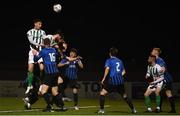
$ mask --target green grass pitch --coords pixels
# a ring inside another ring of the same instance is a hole
[[[38,102],[37,102],[32,106],[32,110],[26,111],[28,110],[24,110],[24,104],[22,100],[22,98],[15,98],[9,97],[11,98],[0,98],[0,115],[98,115],[97,112],[99,108],[99,103],[98,98],[96,99],[79,99],[79,104],[80,110],[76,111],[73,108],[73,102],[65,102],[65,106],[70,109],[67,110],[69,111],[63,112],[42,112],[42,109],[46,106],[44,101],[41,97]],[[133,115],[135,114],[132,114],[127,104],[121,99],[109,99],[107,96],[105,104],[105,115]],[[138,112],[136,115],[180,115],[180,103],[177,99],[176,102],[176,107],[177,113],[173,114],[169,114],[168,112],[170,109],[169,102],[168,104],[167,99],[164,99],[163,106],[163,112],[159,113],[144,113],[145,109],[144,100],[133,100],[133,103],[136,108]],[[154,109],[155,107],[155,100],[152,100],[152,105]]]

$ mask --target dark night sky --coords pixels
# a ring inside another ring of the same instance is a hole
[[[180,12],[179,7],[173,6],[169,7],[168,5],[138,5],[131,3],[118,3],[113,0],[106,2],[107,1],[91,0],[69,0],[59,1],[62,5],[63,8],[60,14],[52,11],[52,6],[55,2],[51,0],[33,0],[29,1],[24,1],[24,3],[11,2],[9,5],[10,10],[7,11],[2,7],[1,23],[1,44],[2,42],[1,51],[3,56],[0,62],[0,70],[3,75],[0,79],[23,79],[23,76],[26,71],[27,61],[28,56],[27,56],[29,47],[27,38],[26,37],[26,32],[33,27],[33,18],[41,18],[43,22],[43,28],[48,35],[54,32],[58,29],[61,29],[65,36],[65,40],[69,43],[69,47],[74,47],[78,49],[80,54],[84,57],[85,68],[84,73],[93,72],[89,78],[96,78],[102,75],[103,67],[107,54],[108,49],[112,46],[119,48],[119,57],[123,60],[131,81],[135,81],[142,80],[146,70],[146,61],[150,51],[155,46],[159,47],[163,50],[162,56],[166,61],[170,71],[174,75],[174,80],[179,81],[178,64],[180,64],[179,59],[179,40]],[[3,3],[2,6],[7,4]]]

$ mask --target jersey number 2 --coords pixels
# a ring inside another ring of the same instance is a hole
[[[120,64],[118,61],[116,64],[116,71],[119,72],[121,70],[119,68]]]
[[[56,59],[55,54],[56,53],[49,53],[50,58],[51,62],[55,62]]]

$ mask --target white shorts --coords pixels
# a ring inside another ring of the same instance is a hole
[[[158,88],[162,88],[163,84],[163,81],[160,82],[155,85],[150,85],[149,84],[148,89],[152,89],[150,90],[154,91]]]
[[[32,48],[29,52],[28,64],[36,63],[34,61],[34,56],[32,52]],[[38,61],[38,63],[43,62],[43,59],[41,57]],[[40,52],[36,53],[39,54],[39,53]]]

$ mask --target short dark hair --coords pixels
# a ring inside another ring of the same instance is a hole
[[[34,23],[41,22],[42,24],[42,20],[40,19],[34,19]]]
[[[60,35],[62,39],[64,39],[64,35],[62,31],[59,29],[55,32],[55,34],[59,34]]]
[[[114,47],[113,47],[109,49],[109,54],[110,52],[111,56],[117,56],[118,54],[118,49]]]
[[[56,30],[55,34],[59,34],[60,36],[62,33],[63,32],[59,29],[57,30]]]
[[[77,56],[78,51],[77,53],[77,49],[73,48],[71,48],[70,52],[72,52],[76,53]]]
[[[49,38],[45,38],[43,41],[44,45],[50,45],[51,42]]]

